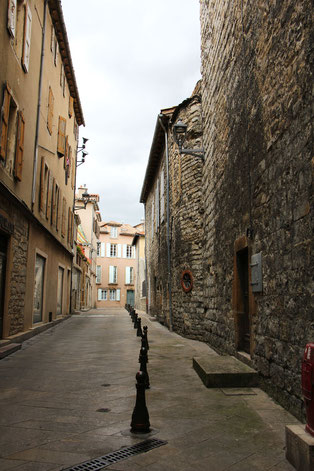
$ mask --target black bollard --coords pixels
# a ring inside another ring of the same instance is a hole
[[[145,389],[149,389],[150,388],[149,377],[147,370],[147,366],[148,360],[147,350],[145,347],[141,347],[140,352],[139,359],[140,367],[140,371],[144,372],[146,376],[145,385]]]
[[[137,321],[137,335],[138,337],[142,337],[141,319],[142,318],[138,318]]]
[[[134,329],[137,329],[138,323],[138,315],[139,314],[135,313],[134,318]]]
[[[137,385],[136,383],[137,394],[136,399],[136,403],[133,411],[131,423],[131,433],[146,433],[150,432],[150,426],[148,410],[147,411],[145,396],[145,383],[146,379],[145,377],[145,373],[141,371],[136,374]]]
[[[134,319],[135,311],[134,309],[131,309],[130,313],[133,324],[134,323]]]
[[[147,335],[148,328],[149,327],[145,326],[143,328],[142,345],[146,347],[147,351],[149,350],[149,345]]]

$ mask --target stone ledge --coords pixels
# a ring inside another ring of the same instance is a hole
[[[297,471],[314,471],[314,438],[310,434],[305,431],[305,426],[300,424],[293,425],[288,425],[285,427],[286,441],[286,457],[289,462],[295,467]]]
[[[193,367],[207,388],[233,388],[254,387],[258,386],[259,381],[257,372],[248,366],[231,356],[213,356],[209,355],[205,357],[193,357]]]

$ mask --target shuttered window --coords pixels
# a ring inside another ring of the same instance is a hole
[[[66,119],[60,116],[59,115],[58,133],[57,152],[62,156],[64,156],[66,151]]]
[[[53,93],[51,87],[49,87],[48,104],[47,124],[47,127],[50,134],[52,134],[53,124],[53,120],[54,102],[54,98]]]
[[[62,202],[61,195],[61,191],[59,186],[57,186],[56,191],[56,229],[58,232],[60,227],[61,209],[61,200]]]
[[[23,46],[22,65],[25,72],[28,72],[29,68],[30,54],[31,38],[32,18],[32,14],[30,8],[28,4],[26,4],[25,7],[25,20],[24,29]]]
[[[62,204],[62,214],[61,231],[61,236],[64,237],[65,237],[66,227],[66,199],[67,198],[63,197]]]
[[[72,96],[69,96],[69,108],[68,112],[70,119],[73,115],[73,103],[74,101]]]
[[[14,168],[14,175],[17,180],[21,181],[22,179],[23,158],[24,150],[24,142],[25,122],[24,117],[22,112],[18,112],[18,128],[17,135],[16,150]]]
[[[47,185],[46,196],[46,219],[50,221],[51,219],[51,207],[52,201],[53,181],[53,177],[50,171],[48,171]]]
[[[98,301],[105,300],[109,299],[107,297],[107,290],[102,289],[98,289]]]
[[[117,267],[115,266],[109,266],[109,283],[117,283]]]
[[[96,283],[101,283],[101,267],[102,266],[98,265],[96,267]]]

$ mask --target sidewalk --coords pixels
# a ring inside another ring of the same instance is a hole
[[[124,310],[93,310],[79,314],[24,343],[21,350],[0,361],[0,470],[35,471],[58,471],[143,441],[147,437],[130,435],[129,429],[136,396],[135,375],[139,368],[138,360],[140,343],[128,313]],[[142,325],[148,324],[148,339],[150,344],[148,369],[151,387],[145,394],[152,430],[151,437],[167,441],[167,444],[108,466],[107,470],[194,471],[294,471],[293,467],[285,460],[284,425],[299,422],[274,402],[260,389],[250,389],[238,391],[214,389],[207,389],[192,368],[192,357],[206,354],[216,355],[207,345],[183,338],[148,318],[144,313]]]

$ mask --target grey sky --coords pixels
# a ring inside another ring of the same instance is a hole
[[[86,184],[90,193],[100,194],[100,211],[104,221],[115,220],[136,225],[143,216],[143,205],[138,203],[157,117],[160,109],[177,105],[190,95],[200,75],[199,0],[97,0],[63,0],[62,4],[86,126],[80,128],[80,144],[82,135],[88,138],[86,163],[78,167],[77,184]]]

